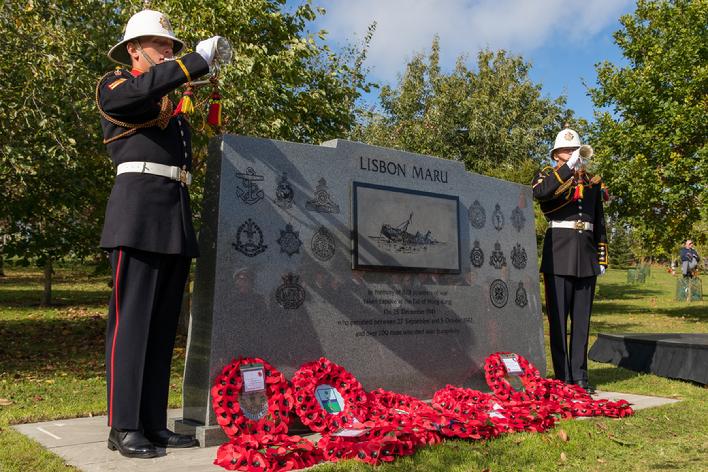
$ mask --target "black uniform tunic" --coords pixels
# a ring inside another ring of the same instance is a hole
[[[192,222],[188,189],[177,181],[154,175],[134,173],[125,173],[117,176],[108,202],[100,246],[107,249],[123,246],[164,254],[180,254],[190,257],[198,256],[198,248]],[[106,113],[116,120],[128,123],[143,123],[158,116],[162,97],[187,81],[187,77],[176,60],[156,65],[147,73],[135,76],[123,69],[107,76],[99,86],[100,105]],[[173,166],[184,167],[191,172],[192,158],[190,129],[184,118],[178,116],[171,119],[164,130],[156,126],[138,130],[135,134],[109,143],[107,147],[114,165],[134,161],[146,161]],[[209,71],[206,62],[198,53],[191,53],[180,59],[193,79]],[[125,127],[117,126],[102,118],[104,138],[108,139],[126,131]]]
[[[117,429],[155,431],[165,429],[171,358],[182,297],[191,259],[198,255],[187,187],[178,181],[152,174],[124,173],[117,176],[108,202],[100,246],[109,250],[113,273],[113,292],[110,300],[106,338],[106,364],[108,424]],[[156,65],[144,73],[119,70],[104,77],[98,85],[97,96],[99,106],[110,119],[102,115],[101,120],[105,141],[121,136],[107,144],[114,165],[126,162],[152,162],[191,170],[192,151],[189,125],[182,116],[171,116],[172,105],[162,98],[179,86],[208,72],[208,64],[198,53],[190,53],[181,59]],[[125,135],[136,124],[148,123],[162,115],[163,121]]]
[[[587,381],[587,349],[590,319],[596,279],[600,272],[600,265],[607,265],[607,245],[603,203],[603,189],[599,177],[592,178],[586,174],[576,174],[565,164],[555,169],[548,167],[536,176],[532,183],[534,198],[540,202],[541,208],[548,221],[576,222],[577,228],[548,228],[545,235],[540,272],[544,273],[551,351],[556,378],[569,382]],[[569,314],[572,322],[570,349],[567,340],[567,322]],[[579,227],[584,222],[593,224],[593,230],[585,230]]]

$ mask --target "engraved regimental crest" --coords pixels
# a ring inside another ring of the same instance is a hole
[[[302,243],[299,238],[299,232],[294,230],[292,225],[287,224],[285,230],[280,230],[280,237],[277,241],[281,248],[281,252],[285,252],[288,256],[292,256],[294,254],[299,253],[299,250]]]
[[[276,189],[276,203],[280,208],[285,209],[290,209],[293,205],[294,195],[294,191],[287,177],[287,173],[284,172],[278,182]]]
[[[527,255],[525,249],[518,243],[512,248],[511,255],[512,264],[515,268],[520,269],[526,268],[527,263]]]
[[[333,256],[335,252],[335,239],[332,233],[323,226],[321,226],[313,236],[311,242],[311,249],[316,258],[324,262],[330,260]]]
[[[276,301],[283,309],[297,309],[304,303],[306,292],[299,282],[299,276],[289,273],[282,276],[283,284],[278,287],[275,294]]]
[[[313,199],[306,202],[306,209],[312,211],[323,213],[340,213],[340,207],[334,202],[329,193],[326,180],[324,178],[320,178]]]
[[[256,182],[263,181],[265,177],[256,174],[253,168],[249,167],[244,173],[236,173],[237,178],[241,179],[244,188],[238,186],[236,191],[240,199],[246,204],[251,205],[256,203],[264,198],[264,193],[258,186]]]
[[[468,211],[468,217],[471,225],[475,228],[480,229],[484,227],[486,222],[486,212],[485,210],[478,200],[475,200],[470,207]]]
[[[475,240],[474,245],[470,253],[470,260],[473,266],[478,268],[483,266],[484,258],[484,254],[480,246],[479,241]]]
[[[522,282],[519,282],[518,287],[516,291],[515,301],[516,305],[523,308],[528,304],[528,300],[527,293],[524,287]]]
[[[244,223],[240,225],[237,231],[236,242],[231,245],[238,251],[249,257],[253,257],[265,251],[268,246],[263,244],[264,240],[263,233],[259,226],[249,218]]]
[[[504,216],[502,212],[499,204],[495,204],[495,209],[492,215],[492,219],[494,227],[497,231],[501,231],[503,227],[504,223]]]
[[[505,282],[500,279],[495,279],[490,286],[490,299],[493,305],[498,308],[501,308],[505,306],[508,300],[508,288]]]
[[[572,141],[574,137],[573,133],[569,131],[565,133],[564,138],[567,141]]]
[[[496,269],[500,269],[507,265],[505,257],[501,249],[501,244],[497,241],[494,246],[494,249],[490,257],[489,263]]]
[[[525,222],[525,218],[521,209],[517,206],[512,212],[511,219],[512,225],[519,233],[523,229]]]

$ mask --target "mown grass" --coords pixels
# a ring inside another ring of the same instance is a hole
[[[54,288],[55,307],[39,307],[41,274],[34,270],[6,268],[9,277],[0,278],[0,446],[0,471],[9,472],[73,470],[59,458],[10,428],[11,424],[93,415],[105,414],[105,398],[103,348],[106,302],[110,293],[107,276],[93,276],[89,267],[58,268]],[[447,441],[440,445],[423,449],[410,458],[403,458],[376,469],[382,471],[422,471],[611,470],[708,470],[708,389],[692,383],[637,373],[605,364],[590,362],[591,381],[603,390],[655,395],[681,399],[680,403],[640,411],[633,417],[617,420],[599,418],[582,421],[563,421],[556,429],[544,434],[515,434],[488,441]],[[592,323],[592,343],[597,332],[708,332],[708,302],[673,302],[675,278],[656,269],[645,285],[626,285],[626,271],[611,270],[599,281]],[[185,339],[180,337],[174,358],[169,406],[178,408],[180,401]],[[372,469],[355,461],[318,466],[321,471],[363,471]],[[558,433],[562,430],[567,433],[567,442]]]

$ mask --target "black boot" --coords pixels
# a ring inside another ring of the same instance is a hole
[[[109,450],[118,450],[122,456],[133,458],[153,458],[158,456],[158,452],[154,445],[139,431],[121,431],[111,427],[107,443]]]
[[[589,394],[594,394],[596,391],[594,386],[590,384],[585,380],[582,380],[575,382],[576,385],[582,388]]]
[[[145,437],[151,441],[156,446],[168,448],[187,448],[199,445],[197,441],[193,436],[178,434],[166,429],[161,430],[153,431],[145,431]]]

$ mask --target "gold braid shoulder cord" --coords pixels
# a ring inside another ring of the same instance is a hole
[[[121,138],[129,136],[135,133],[140,129],[157,126],[164,130],[172,117],[173,109],[172,103],[167,96],[163,96],[160,105],[161,107],[159,115],[155,118],[144,123],[138,123],[138,124],[123,122],[110,117],[101,107],[99,97],[99,89],[104,80],[115,72],[107,72],[99,81],[96,88],[96,94],[95,99],[97,107],[101,116],[109,122],[119,127],[128,128],[127,130],[111,138],[103,140],[103,144],[108,144]]]

